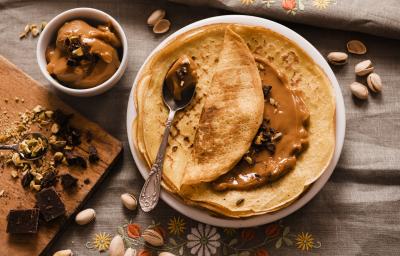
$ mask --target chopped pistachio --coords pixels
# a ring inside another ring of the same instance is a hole
[[[254,163],[253,159],[249,156],[245,156],[244,158],[247,163],[251,165]]]
[[[55,162],[59,162],[63,160],[64,154],[61,152],[56,152],[54,155],[54,160]]]
[[[18,176],[18,172],[16,170],[12,170],[11,172],[11,176],[14,178],[17,178]]]
[[[60,128],[60,126],[56,123],[54,123],[51,127],[51,133],[56,134],[59,132]]]
[[[34,107],[32,111],[35,113],[39,113],[45,110],[44,109],[41,105],[40,105],[38,105]]]

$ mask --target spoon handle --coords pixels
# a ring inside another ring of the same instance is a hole
[[[148,212],[155,208],[159,200],[160,192],[161,187],[160,186],[164,159],[168,141],[169,134],[176,111],[172,109],[169,113],[161,143],[154,163],[151,168],[149,175],[141,191],[139,201],[141,207],[144,212]]]
[[[0,144],[0,150],[9,150],[18,151],[17,147],[19,146],[16,144],[8,145],[4,145]]]

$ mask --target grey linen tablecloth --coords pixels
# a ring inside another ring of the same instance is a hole
[[[155,211],[149,214],[139,211],[132,213],[122,207],[119,198],[120,194],[128,192],[138,195],[143,182],[129,151],[125,122],[128,97],[135,76],[146,57],[168,34],[190,23],[208,17],[223,14],[219,10],[202,7],[191,7],[159,1],[107,1],[103,0],[89,1],[8,1],[0,0],[0,53],[38,80],[51,89],[36,65],[36,39],[19,40],[18,35],[27,23],[48,20],[61,12],[74,7],[93,7],[106,11],[120,21],[128,37],[129,49],[129,64],[125,75],[115,88],[101,96],[83,99],[60,95],[65,101],[102,126],[124,143],[123,157],[113,169],[108,177],[85,206],[96,209],[97,217],[95,222],[86,226],[70,225],[51,248],[51,252],[61,249],[71,248],[76,255],[100,255],[95,249],[87,249],[85,245],[93,248],[93,236],[102,232],[113,235],[120,231],[127,237],[126,223],[130,222],[131,236],[139,225],[142,230],[150,225],[156,225],[159,230],[164,230],[168,242],[164,249],[176,254],[189,255],[195,250],[197,230],[212,230],[209,235],[203,235],[203,242],[208,243],[207,251],[216,255],[306,255],[400,255],[400,80],[400,41],[351,32],[346,32],[293,24],[285,24],[306,38],[324,55],[331,51],[345,49],[346,42],[351,39],[361,39],[369,47],[367,56],[351,56],[348,65],[334,69],[340,84],[345,101],[347,125],[345,144],[339,163],[328,183],[312,201],[293,214],[274,224],[251,229],[237,230],[220,228],[216,229],[200,224],[178,213],[162,202]],[[382,94],[371,96],[367,102],[356,102],[351,96],[348,85],[355,80],[354,64],[365,58],[371,59],[382,78],[384,85]],[[171,31],[165,35],[155,36],[145,23],[147,17],[155,8],[165,8],[172,23]],[[141,239],[126,238],[126,242],[138,251],[138,255],[158,255],[155,248],[148,248]],[[362,1],[374,3],[378,9],[383,1]],[[212,246],[209,239],[217,240]]]
[[[396,0],[385,0],[381,1],[371,0],[170,0],[172,1],[192,5],[206,5],[231,11],[262,16],[275,19],[329,28],[356,31],[387,37],[400,39],[400,1]]]

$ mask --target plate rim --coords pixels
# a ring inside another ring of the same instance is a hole
[[[315,63],[320,66],[330,81],[335,95],[336,105],[336,141],[334,154],[329,164],[323,173],[300,198],[290,205],[276,212],[259,215],[241,219],[224,218],[210,215],[206,210],[184,204],[182,200],[166,191],[162,188],[161,195],[161,199],[171,207],[180,213],[191,219],[214,226],[232,228],[243,228],[256,226],[270,223],[283,218],[293,213],[301,208],[310,201],[325,185],[335,169],[341,153],[344,141],[346,124],[344,101],[339,84],[331,68],[319,51],[314,46],[298,33],[279,23],[264,18],[247,15],[224,15],[203,19],[190,24],[176,31],[163,40],[148,56],[137,73],[130,92],[127,110],[127,116],[126,121],[129,147],[135,162],[136,166],[143,178],[147,178],[149,169],[146,163],[138,153],[132,139],[132,124],[134,119],[137,115],[133,100],[134,91],[138,81],[138,77],[145,65],[155,53],[161,49],[174,38],[183,33],[194,28],[217,23],[234,23],[264,27],[282,35],[294,42],[306,52],[308,56],[312,58]]]

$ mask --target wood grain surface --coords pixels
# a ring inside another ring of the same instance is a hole
[[[89,164],[87,169],[63,166],[57,169],[60,174],[69,173],[78,179],[78,188],[73,191],[68,192],[63,189],[59,181],[55,187],[66,207],[66,215],[48,223],[40,220],[38,233],[34,235],[11,235],[6,233],[7,216],[10,209],[27,209],[35,206],[35,192],[29,189],[24,189],[21,184],[21,176],[15,180],[10,174],[13,167],[6,165],[0,170],[0,187],[4,189],[4,195],[1,199],[0,216],[0,245],[3,255],[35,255],[41,253],[54,238],[62,227],[67,223],[69,218],[77,211],[91,191],[104,177],[121,152],[122,146],[120,142],[94,123],[84,117],[50,93],[43,87],[0,55],[0,95],[2,110],[4,114],[0,116],[1,122],[10,125],[19,118],[18,113],[23,112],[27,109],[33,109],[37,104],[52,110],[60,109],[65,113],[73,113],[71,124],[83,133],[90,131],[93,137],[90,144],[96,147],[101,161],[94,164]],[[74,149],[77,154],[87,159],[89,144],[86,139],[82,139],[82,143]],[[91,181],[88,185],[83,182],[87,178]],[[6,104],[3,99],[9,99]],[[47,136],[49,131],[43,131]],[[20,101],[15,101],[16,96]]]

